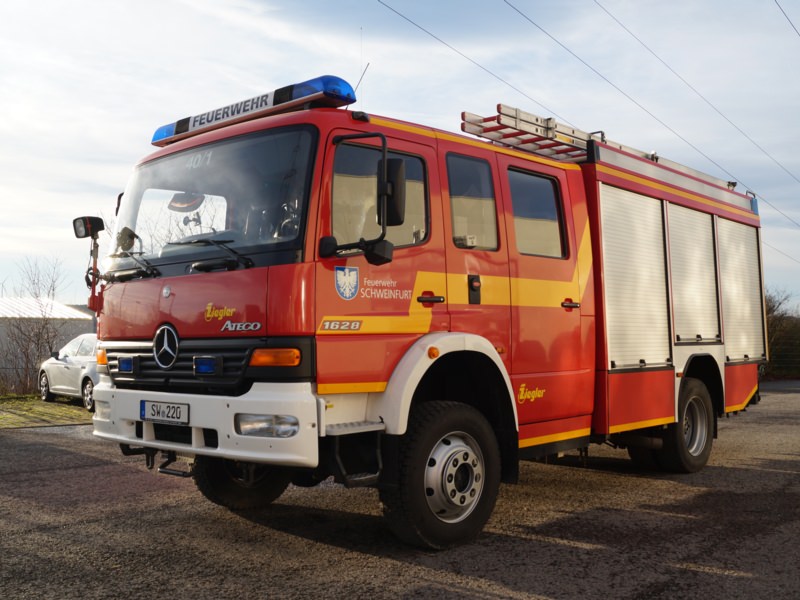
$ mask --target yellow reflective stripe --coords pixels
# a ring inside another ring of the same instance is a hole
[[[736,412],[744,409],[749,403],[758,390],[758,385],[756,385],[747,397],[743,403],[731,406],[725,406],[725,413],[732,412]]]
[[[591,428],[584,428],[582,429],[531,438],[520,439],[518,444],[519,448],[522,448],[567,440],[582,437],[589,436],[591,432]]]
[[[509,278],[502,276],[492,276],[480,275],[480,290],[481,300],[480,304],[484,306],[490,305],[509,306],[511,302],[509,287]],[[469,304],[468,274],[447,274],[447,300],[450,305],[465,305]]]
[[[645,428],[650,427],[674,423],[676,419],[673,417],[666,417],[662,418],[641,421],[616,425],[609,427],[609,433],[619,433],[619,432]]]
[[[317,391],[319,395],[332,394],[358,393],[379,392],[384,392],[388,382],[354,382],[352,383],[340,383],[318,384]]]

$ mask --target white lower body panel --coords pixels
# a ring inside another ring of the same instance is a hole
[[[319,428],[318,401],[311,383],[257,383],[244,395],[235,397],[169,393],[116,389],[103,380],[93,391],[97,409],[93,419],[95,437],[130,446],[170,450],[186,455],[200,454],[230,459],[287,466],[314,467],[318,465],[318,448]],[[189,423],[182,430],[186,435],[185,443],[158,439],[154,423],[140,419],[140,405],[144,401],[189,405]],[[296,417],[300,424],[298,434],[288,438],[275,438],[247,436],[236,433],[234,419],[236,414],[277,415],[290,415]],[[208,446],[209,438],[203,430],[216,431],[216,440]],[[137,436],[137,421],[141,434]]]

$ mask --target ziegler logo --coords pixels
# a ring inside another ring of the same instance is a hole
[[[525,383],[520,385],[517,397],[518,404],[523,404],[527,401],[533,403],[537,399],[543,398],[546,392],[546,389],[540,389],[537,387],[533,389],[528,389]]]
[[[231,317],[235,314],[236,310],[235,308],[230,308],[226,306],[221,307],[217,307],[212,303],[208,303],[204,315],[206,323],[215,319],[220,320],[227,317]]]
[[[227,331],[257,331],[262,328],[262,324],[259,322],[234,322],[228,319],[223,325],[220,331],[224,332]]]

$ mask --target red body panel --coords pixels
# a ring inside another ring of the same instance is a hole
[[[616,433],[629,430],[644,428],[675,421],[675,375],[673,370],[656,370],[639,373],[633,372],[608,375],[608,400],[607,421],[603,422],[602,418],[605,411],[597,411],[594,426],[597,433]]]
[[[758,365],[752,364],[730,365],[725,365],[725,412],[734,412],[744,409],[753,398],[758,390]]]
[[[127,339],[152,339],[157,328],[166,322],[174,325],[182,337],[219,337],[262,336],[269,331],[266,319],[266,304],[269,268],[257,268],[245,270],[178,277],[142,280],[108,285],[104,292],[104,305],[100,320],[100,338],[104,340]],[[259,323],[246,331],[222,328],[227,321],[234,323]]]

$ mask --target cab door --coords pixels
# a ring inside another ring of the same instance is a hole
[[[321,394],[383,392],[399,358],[415,340],[428,332],[448,329],[444,256],[442,252],[441,214],[430,200],[432,190],[439,189],[433,149],[412,139],[404,138],[387,136],[389,158],[404,159],[406,174],[406,208],[404,224],[388,228],[386,238],[395,245],[391,262],[379,265],[370,264],[363,252],[356,250],[339,252],[335,256],[319,258],[316,267],[316,318],[318,390]],[[381,151],[377,138],[335,140],[337,136],[356,133],[342,130],[331,132],[326,148],[320,203],[319,236],[333,235],[339,244],[375,239],[380,233],[377,218],[377,172]]]
[[[510,373],[510,300],[509,271],[503,212],[500,208],[495,154],[491,151],[454,144],[443,140],[440,146],[440,166],[443,170],[443,210],[450,212],[446,216],[445,243],[448,274],[447,289],[452,331],[460,331],[479,335],[490,340]]]
[[[508,155],[499,155],[498,159],[508,238],[511,285],[511,375],[521,424],[573,418],[591,413],[593,399],[591,333],[587,327],[591,320],[582,318],[582,310],[592,308],[583,304],[589,274],[590,256],[588,224],[585,217],[585,205],[574,206],[569,191],[570,175],[580,186],[580,172],[518,159]],[[576,220],[577,212],[584,215]]]

